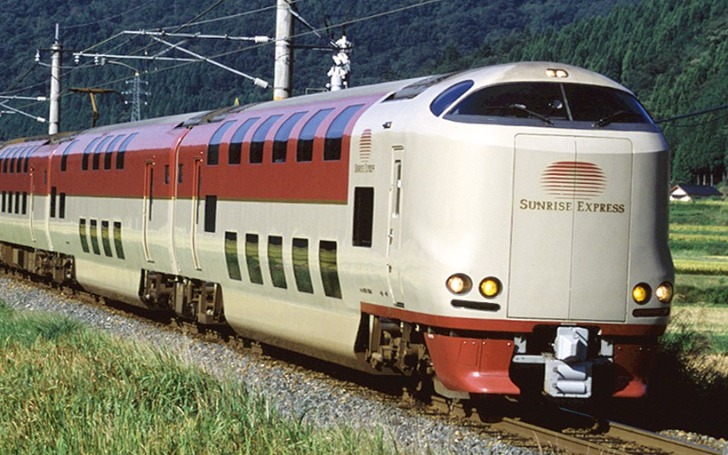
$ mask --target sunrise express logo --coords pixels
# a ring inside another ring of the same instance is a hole
[[[591,201],[602,195],[607,187],[607,179],[601,168],[593,163],[581,161],[559,161],[551,164],[541,174],[540,183],[543,191],[551,197],[547,200],[537,200],[521,199],[518,206],[522,210],[545,211],[566,211],[612,213],[624,213],[626,204],[593,202]]]

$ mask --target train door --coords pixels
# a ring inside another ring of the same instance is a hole
[[[624,321],[627,298],[627,276],[629,264],[629,249],[630,205],[632,188],[632,145],[630,140],[565,136],[519,135],[515,141],[510,279],[508,313],[512,317],[577,320]]]
[[[146,262],[153,262],[153,259],[150,246],[150,226],[153,215],[154,191],[154,161],[148,161],[145,163],[144,182],[144,191],[142,212],[143,244],[143,249]]]
[[[403,196],[403,181],[404,147],[395,145],[392,149],[392,172],[390,186],[390,207],[388,233],[387,262],[390,294],[395,304],[404,301],[401,283],[401,260],[400,256],[401,234],[401,216]]]

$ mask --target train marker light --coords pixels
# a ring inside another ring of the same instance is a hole
[[[480,282],[479,290],[482,295],[487,298],[492,298],[498,295],[501,291],[502,287],[501,282],[497,278],[491,277],[487,277]]]
[[[566,71],[562,69],[550,68],[546,70],[546,75],[549,77],[562,78],[566,78],[569,76],[567,71]]]
[[[464,294],[468,292],[472,289],[472,280],[468,276],[464,274],[459,273],[453,275],[448,278],[446,282],[446,286],[451,293],[458,295]]]
[[[673,287],[671,283],[667,282],[664,282],[658,286],[655,292],[657,299],[661,302],[667,304],[671,302],[674,294]]]
[[[650,286],[644,283],[640,283],[635,286],[632,291],[632,296],[634,300],[637,304],[645,304],[650,299],[651,293]]]

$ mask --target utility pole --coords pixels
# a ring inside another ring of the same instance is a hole
[[[49,124],[48,133],[52,135],[58,133],[60,129],[61,115],[61,69],[63,48],[60,41],[59,24],[56,24],[55,36],[55,40],[51,48],[51,70],[50,93]]]
[[[280,100],[288,98],[291,94],[292,64],[292,48],[290,40],[293,34],[293,16],[291,12],[293,5],[290,0],[277,0],[277,11],[276,22],[274,88],[273,100]]]

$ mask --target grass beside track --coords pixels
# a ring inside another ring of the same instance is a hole
[[[283,419],[265,400],[247,393],[239,383],[220,381],[172,356],[116,339],[58,315],[16,312],[0,301],[0,446],[0,453],[27,454],[112,454],[135,453],[158,454],[287,453],[352,454],[389,453],[381,433],[366,433],[345,427],[318,430],[303,422]]]

